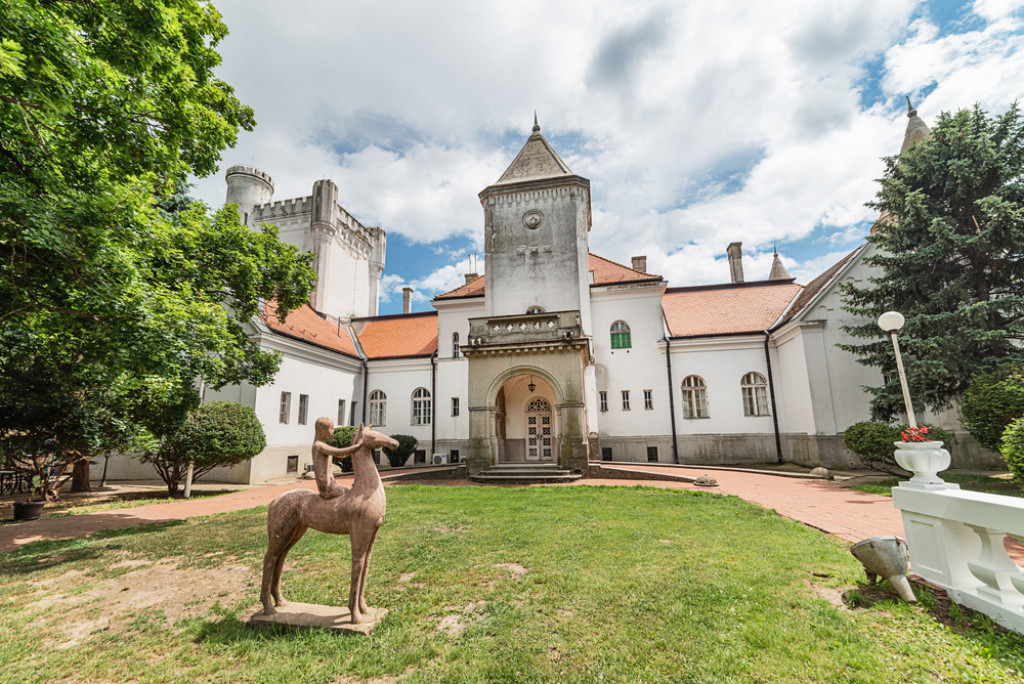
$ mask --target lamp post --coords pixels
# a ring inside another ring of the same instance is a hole
[[[896,333],[905,325],[905,317],[897,311],[889,311],[882,314],[878,319],[877,323],[882,330],[889,333],[892,343],[908,421],[910,427],[917,427],[902,359]]]

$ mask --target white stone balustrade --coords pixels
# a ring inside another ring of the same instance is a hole
[[[943,483],[932,484],[901,483],[892,489],[894,504],[902,513],[913,573],[946,590],[950,598],[957,603],[986,614],[998,624],[1024,634],[1024,570],[1007,554],[1004,543],[1007,534],[1019,540],[1024,538],[1024,499],[976,492],[961,491],[957,485]]]

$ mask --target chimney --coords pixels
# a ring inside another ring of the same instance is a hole
[[[413,288],[407,286],[403,288],[403,313],[407,314],[411,313],[411,304],[412,300]]]
[[[742,263],[742,257],[741,242],[733,242],[728,245],[727,250],[731,279],[731,283],[740,283],[744,282]]]
[[[646,256],[632,256],[632,267],[634,270],[646,273]]]
[[[465,284],[468,284],[476,279],[480,276],[476,273],[464,273],[465,279]]]

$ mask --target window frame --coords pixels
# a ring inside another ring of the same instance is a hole
[[[707,396],[707,382],[699,375],[692,374],[685,377],[681,383],[683,419],[706,419],[710,417]],[[688,384],[691,379],[696,382]]]
[[[451,417],[458,417],[460,414],[460,397],[451,397]]]
[[[344,426],[348,425],[346,413],[347,403],[345,399],[339,399],[338,403],[337,426]]]
[[[627,322],[623,320],[616,320],[610,327],[610,346],[612,350],[619,349],[631,349],[631,329]]]
[[[412,403],[412,410],[410,416],[410,424],[414,426],[428,426],[432,424],[432,396],[429,390],[423,387],[418,387],[413,392],[411,397]]]
[[[374,389],[368,396],[368,421],[370,425],[379,426],[387,426],[387,395],[381,389]]]
[[[291,407],[291,392],[282,391],[280,395],[279,410],[279,423],[285,425],[289,424]]]
[[[607,412],[608,408],[607,391],[599,391],[599,408],[600,412]]]
[[[452,358],[460,358],[461,354],[460,337],[458,332],[452,332]]]
[[[771,415],[767,392],[767,382],[766,377],[755,371],[751,371],[743,375],[741,379],[741,390],[744,414],[745,417],[766,417]]]
[[[645,410],[654,410],[653,399],[653,389],[643,389],[644,401],[644,406]]]
[[[631,411],[630,402],[630,390],[621,390],[622,408],[623,411]]]

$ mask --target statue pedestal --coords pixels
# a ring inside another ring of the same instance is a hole
[[[271,615],[264,615],[261,608],[249,617],[247,624],[258,627],[281,625],[294,628],[304,628],[325,629],[341,633],[356,633],[368,635],[382,622],[389,610],[382,608],[371,608],[364,614],[362,623],[352,625],[349,609],[345,607],[290,602],[286,605],[277,608],[277,612]]]

